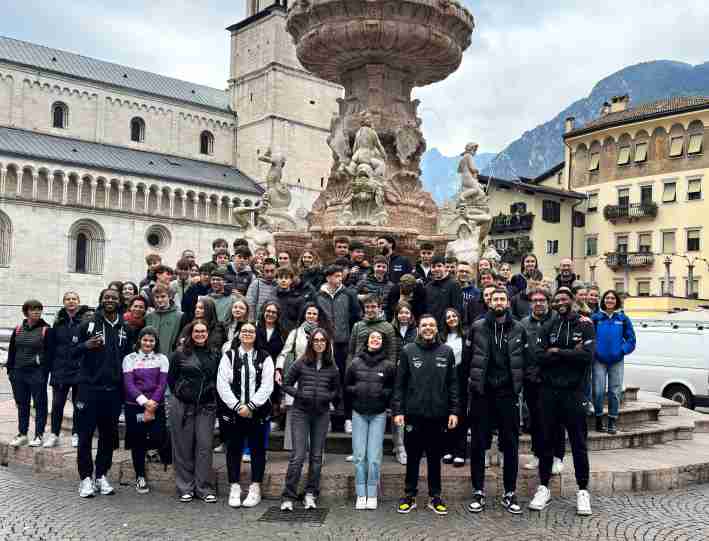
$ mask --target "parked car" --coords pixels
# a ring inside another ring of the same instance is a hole
[[[637,344],[635,352],[625,358],[624,385],[659,394],[680,403],[685,407],[693,409],[698,406],[709,407],[709,324],[705,321],[644,320],[637,318],[634,322]]]

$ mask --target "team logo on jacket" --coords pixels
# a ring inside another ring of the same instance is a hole
[[[78,336],[74,335],[73,337],[72,335],[72,342],[73,344],[77,344],[78,342]]]
[[[377,375],[380,377],[384,377],[384,373],[383,372],[379,372]]]
[[[417,369],[421,368],[423,365],[423,360],[420,358],[417,357],[412,360],[412,365]]]
[[[77,409],[81,411],[81,410],[85,409],[85,403],[81,401],[77,401],[76,406]]]

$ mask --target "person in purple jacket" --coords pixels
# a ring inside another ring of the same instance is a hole
[[[149,488],[145,476],[145,459],[149,434],[154,434],[158,424],[164,424],[165,417],[164,408],[164,396],[167,385],[169,362],[164,354],[156,353],[158,346],[158,331],[152,327],[145,327],[140,331],[136,346],[136,351],[126,356],[123,361],[123,378],[125,391],[126,449],[130,449],[136,477],[136,491],[140,494],[148,494]]]

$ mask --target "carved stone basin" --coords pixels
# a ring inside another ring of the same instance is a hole
[[[471,44],[471,34],[475,26],[473,16],[456,0],[301,0],[295,2],[289,13],[287,29],[297,43],[297,55],[304,67],[327,80],[346,85],[347,73],[369,64],[381,64],[397,70],[406,71],[411,86],[423,86],[443,79],[457,69],[461,62],[463,51]]]

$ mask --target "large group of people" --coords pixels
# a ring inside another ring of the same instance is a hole
[[[542,511],[551,501],[550,478],[563,470],[567,434],[578,488],[577,513],[590,515],[587,416],[596,414],[595,430],[616,433],[623,386],[623,358],[636,347],[632,323],[622,310],[622,295],[580,281],[569,258],[561,261],[559,276],[545,276],[532,253],[522,258],[519,274],[508,264],[482,259],[475,264],[436,254],[433,244],[423,243],[416,263],[397,253],[395,239],[383,235],[372,248],[346,238],[334,239],[334,258],[326,264],[311,246],[299,253],[252,251],[244,240],[215,240],[211,259],[198,265],[194,252],[186,249],[173,270],[156,254],[146,257],[147,275],[136,282],[112,282],[100,293],[96,307],[82,303],[77,291],[67,291],[52,326],[42,320],[43,303],[31,299],[23,304],[23,319],[12,332],[7,367],[18,411],[18,433],[11,446],[58,446],[65,405],[70,395],[74,408],[71,443],[76,448],[81,498],[114,493],[108,476],[118,440],[119,417],[126,423],[125,448],[130,449],[139,495],[150,492],[145,455],[173,465],[178,501],[218,501],[210,476],[214,451],[225,451],[230,491],[227,504],[232,507],[254,507],[260,503],[270,431],[284,429],[284,447],[290,453],[280,509],[288,513],[302,499],[305,509],[317,508],[328,431],[351,432],[357,510],[377,509],[385,432],[391,429],[395,459],[406,467],[404,492],[396,510],[405,514],[416,508],[420,460],[426,455],[429,508],[438,515],[448,513],[441,486],[441,463],[461,468],[469,460],[472,497],[466,509],[475,514],[485,510],[485,462],[496,435],[503,475],[502,506],[513,515],[523,511],[516,495],[520,427],[531,433],[533,457],[522,467],[539,472],[539,486],[528,508]],[[241,466],[250,461],[252,483],[242,498]],[[309,465],[303,498],[298,489],[306,458]],[[50,434],[44,434],[49,413],[48,384],[52,387]],[[36,410],[33,439],[29,439],[30,405]],[[94,432],[99,432],[95,458],[91,449]],[[608,400],[607,422],[604,426],[604,400]]]

